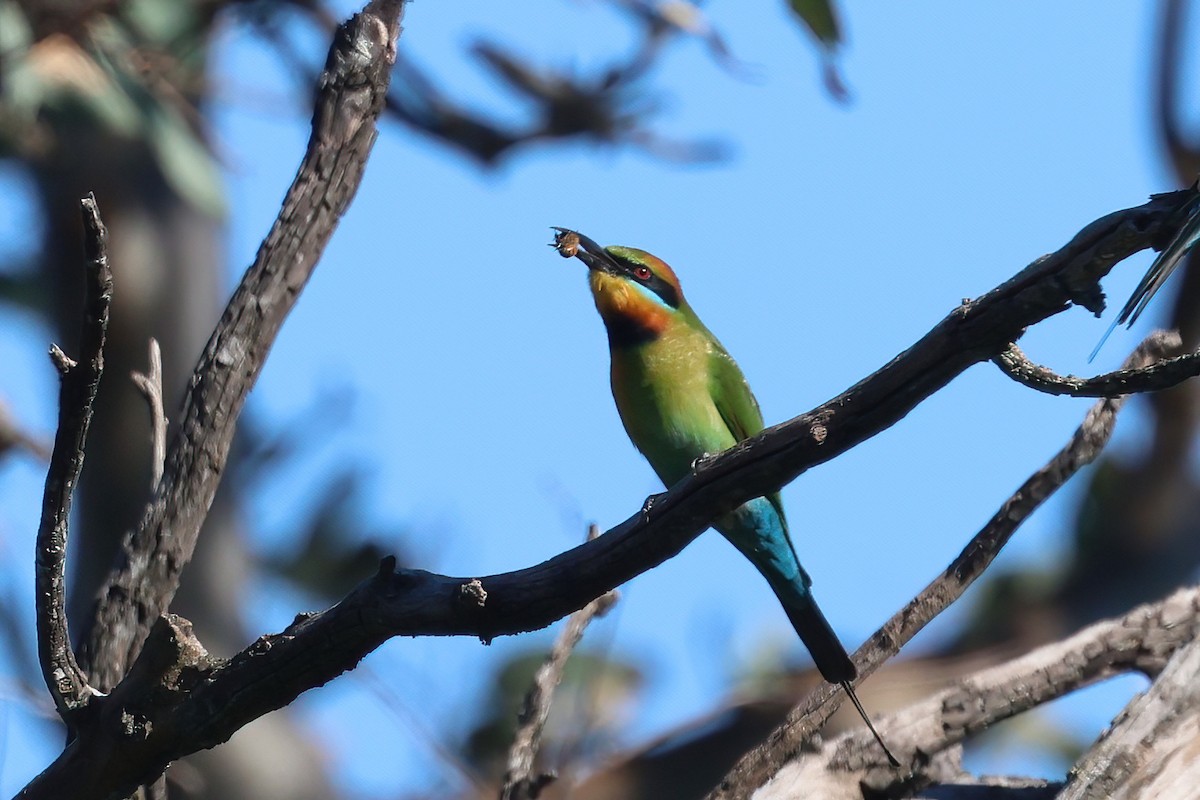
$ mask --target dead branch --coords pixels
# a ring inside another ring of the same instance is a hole
[[[1182,342],[1178,332],[1156,331],[1144,343],[1152,348],[1151,360],[1146,366],[1134,369],[1123,369],[1086,379],[1073,376],[1061,376],[1047,368],[1033,363],[1015,343],[991,360],[1009,377],[1027,387],[1050,394],[1077,397],[1109,397],[1160,390],[1174,386],[1189,378],[1200,374],[1200,353],[1191,353],[1169,357],[1182,349]]]
[[[180,425],[167,457],[165,472],[138,528],[130,534],[99,598],[95,615],[86,633],[80,658],[96,685],[105,688],[115,686],[137,654],[149,630],[173,597],[182,568],[188,563],[227,460],[237,418],[282,325],[356,191],[376,133],[375,126],[388,85],[404,0],[373,0],[335,35],[319,88],[308,149],[272,229],[232,297],[193,374]]]
[[[176,591],[181,570],[189,560],[227,458],[236,420],[276,335],[357,188],[370,150],[394,58],[404,0],[373,0],[338,31],[330,51],[316,101],[308,150],[275,224],[226,309],[196,368],[183,412],[183,422],[170,450],[164,475],[140,525],[124,542],[119,563],[111,574],[81,651],[83,671],[101,688],[115,687],[99,708],[94,707],[58,759],[24,788],[19,797],[119,797],[154,780],[179,753],[194,752],[197,739],[187,728],[153,727],[162,716],[136,713],[135,708],[176,705],[167,699],[188,694],[195,674],[212,666],[186,620],[159,618]],[[57,540],[39,549],[38,581],[62,581],[62,548]],[[60,599],[56,640],[67,641]],[[142,648],[153,623],[159,634],[152,647]],[[57,564],[42,564],[45,552],[57,557]],[[235,729],[221,732],[223,742]],[[121,680],[134,657],[134,668]],[[59,438],[73,429],[65,424]]]
[[[1165,669],[1147,693],[1138,696],[1124,709],[1112,726],[1073,768],[1067,786],[1059,796],[1063,800],[1133,800],[1137,798],[1184,798],[1193,796],[1200,781],[1200,760],[1195,758],[1196,730],[1200,723],[1200,639],[1194,639],[1172,655],[1164,646],[1158,656],[1160,662],[1170,656]],[[1182,631],[1196,633],[1195,614],[1198,604],[1193,593],[1191,618],[1180,614],[1175,621]]]
[[[49,353],[59,373],[60,385],[58,428],[45,485],[42,515],[37,535],[35,572],[36,596],[35,610],[39,661],[45,681],[60,716],[72,730],[78,714],[95,694],[71,647],[65,604],[65,561],[72,494],[83,466],[84,450],[103,367],[103,350],[112,295],[112,275],[107,258],[107,235],[93,195],[81,201],[85,248],[85,305],[80,334],[78,361],[70,359],[55,345]]]
[[[970,735],[996,723],[1100,681],[1135,670],[1151,677],[1159,674],[1171,658],[1175,676],[1188,682],[1189,708],[1196,708],[1200,693],[1191,688],[1200,665],[1200,648],[1189,646],[1200,631],[1200,585],[1178,591],[1155,603],[1141,606],[1120,617],[1096,623],[1062,641],[1043,646],[1023,656],[964,678],[955,686],[883,719],[891,743],[902,751],[921,755],[913,764],[916,773],[902,776],[864,761],[862,754],[871,751],[871,741],[865,732],[849,732],[815,752],[804,753],[784,766],[756,796],[756,800],[778,800],[805,796],[862,798],[864,785],[880,796],[894,796],[905,787],[924,788],[943,781],[937,770],[927,772],[928,760],[959,746]],[[1152,706],[1155,726],[1176,725],[1161,705],[1162,691],[1158,703],[1132,702]],[[1112,794],[1070,794],[1070,786],[1095,781],[1081,780],[1078,766],[1065,798],[1108,797]],[[1110,749],[1105,760],[1112,766],[1115,754],[1143,739],[1127,739],[1122,748]],[[1179,708],[1178,684],[1168,690],[1170,710]],[[1143,716],[1137,726],[1142,736],[1148,735]],[[1190,666],[1190,672],[1178,668],[1181,658]],[[1166,797],[1157,792],[1137,796]],[[1110,791],[1118,782],[1104,783]]]

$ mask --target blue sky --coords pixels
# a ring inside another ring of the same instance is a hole
[[[400,524],[414,533],[406,547],[425,569],[478,576],[527,566],[578,542],[588,521],[608,528],[632,514],[660,485],[625,437],[608,391],[606,343],[579,265],[547,249],[553,224],[575,228],[603,243],[642,247],[672,263],[694,308],[740,362],[770,423],[803,413],[887,362],[966,297],[977,296],[1067,240],[1091,219],[1174,187],[1159,162],[1150,120],[1148,84],[1153,4],[1065,2],[856,4],[844,14],[850,41],[840,62],[854,101],[837,105],[823,92],[815,50],[778,2],[748,4],[723,1],[705,7],[736,56],[753,66],[753,81],[720,70],[696,41],[674,47],[647,91],[662,107],[654,126],[667,137],[723,139],[730,156],[716,165],[679,165],[624,149],[578,144],[530,150],[491,174],[393,125],[384,126],[359,194],[278,342],[252,398],[254,415],[280,426],[301,416],[330,387],[351,386],[357,398],[347,422],[252,502],[249,518],[262,552],[285,549],[300,510],[338,462],[362,461],[371,475],[363,528]],[[937,573],[1008,495],[1067,440],[1089,402],[1036,395],[981,364],[918,408],[897,426],[784,489],[794,538],[824,610],[848,647],[854,647]],[[765,583],[720,537],[710,532],[673,560],[627,585],[621,605],[587,637],[647,666],[650,680],[629,729],[630,744],[709,711],[743,665],[771,646],[794,658],[801,650]],[[445,737],[478,697],[478,641],[392,641],[367,662],[381,675],[395,675],[412,720],[402,724],[380,708],[360,681],[344,678],[301,701],[351,797],[380,798],[453,778],[430,770],[426,736]],[[231,28],[221,35],[215,67],[217,142],[226,166],[232,222],[228,242],[230,284],[252,258],[303,153],[309,123],[288,77],[256,40]],[[587,71],[625,53],[630,33],[603,2],[494,3],[412,3],[401,46],[460,98],[511,114],[509,99],[465,54],[466,45],[482,34],[545,64]],[[1132,333],[1116,332],[1092,368],[1085,359],[1108,323],[1074,308],[1029,332],[1021,343],[1035,360],[1078,375],[1114,367],[1168,304],[1161,299]],[[49,430],[55,407],[44,330],[6,311],[0,318],[0,361],[9,366],[4,398],[36,429]],[[0,543],[9,559],[31,554],[42,472],[35,464],[0,466]],[[1022,529],[997,566],[1030,562],[1053,568],[1075,491],[1070,487]],[[16,731],[25,709],[12,703],[0,792],[10,794],[53,756],[55,742],[22,741]],[[1126,680],[1052,712],[1087,734],[1096,734],[1139,684]],[[304,604],[271,588],[261,594],[261,631],[279,629]],[[1104,284],[1121,303],[1150,259],[1140,253]],[[1117,448],[1136,448],[1139,410],[1134,404],[1119,425]],[[1051,772],[1061,766],[1025,754],[988,765]],[[0,220],[20,207],[19,186],[3,181]],[[936,623],[905,651],[919,654],[947,628]],[[25,227],[0,222],[0,242],[9,247]],[[504,639],[483,653],[498,658],[525,643]],[[33,571],[24,571],[10,591],[28,598]]]

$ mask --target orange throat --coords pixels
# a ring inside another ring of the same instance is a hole
[[[588,277],[596,307],[608,330],[610,342],[613,346],[642,343],[656,339],[666,330],[672,320],[672,311],[620,278],[602,272],[592,271]]]

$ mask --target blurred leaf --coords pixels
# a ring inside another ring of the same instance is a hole
[[[172,0],[127,0],[122,10],[123,17],[135,28],[140,37],[147,41],[162,45],[169,44],[188,34],[197,31],[199,22],[195,3]]]
[[[225,210],[225,202],[219,167],[208,148],[176,110],[159,105],[147,108],[148,138],[160,167],[172,188],[199,209],[213,216],[222,216]]]
[[[842,43],[842,34],[836,11],[831,0],[789,0],[789,6],[819,42],[829,49],[833,49]]]
[[[187,105],[181,94],[172,91],[166,98],[161,91],[154,91],[143,76],[134,72],[123,55],[138,45],[125,27],[110,19],[109,24],[93,26],[93,40],[96,46],[96,59],[140,112],[140,132],[153,151],[159,166],[171,187],[197,208],[213,216],[220,216],[226,210],[219,165],[195,128],[183,115]],[[166,75],[159,74],[149,79],[166,83]]]
[[[1039,564],[997,573],[973,587],[974,600],[956,638],[943,652],[961,653],[1014,643],[1030,647],[1049,640],[1060,634],[1060,624],[1055,607],[1047,602],[1060,578],[1058,571],[1046,570]]]
[[[1090,564],[1102,559],[1111,551],[1113,531],[1114,501],[1129,485],[1129,477],[1114,458],[1104,458],[1092,467],[1084,493],[1076,511],[1076,523],[1073,530],[1074,559]]]
[[[71,141],[70,128],[95,128],[105,134],[140,139],[149,146],[166,180],[181,197],[209,215],[219,216],[226,210],[219,166],[191,117],[197,115],[188,98],[188,85],[197,69],[187,67],[202,54],[195,9],[186,3],[140,0],[121,7],[128,19],[98,15],[89,26],[85,44],[63,34],[50,34],[31,46],[29,29],[22,14],[7,0],[0,2],[0,153],[49,153],[63,141]]]
[[[139,127],[137,108],[117,86],[100,63],[68,36],[53,33],[25,51],[4,59],[0,98],[0,140],[4,149],[26,154],[46,152],[57,144],[56,129],[68,125],[87,125],[124,136],[135,135]]]
[[[0,60],[6,61],[22,52],[26,51],[32,42],[32,31],[25,16],[17,4],[8,0],[0,0]]]
[[[791,663],[789,656],[795,652],[794,641],[790,638],[768,637],[758,641],[748,658],[738,664],[733,680],[738,696],[757,698],[776,697],[789,691],[796,665]]]
[[[1032,712],[1018,715],[995,724],[980,732],[978,736],[969,746],[976,750],[987,749],[991,758],[1020,757],[1023,752],[1037,752],[1039,757],[1058,760],[1064,769],[1075,763],[1087,748],[1091,737],[1082,738],[1048,711],[1053,706],[1042,706]]]
[[[826,89],[832,98],[840,102],[849,102],[850,93],[841,74],[835,58],[835,51],[842,43],[844,39],[836,10],[831,0],[789,0],[790,7],[821,45],[822,67],[822,79]]]

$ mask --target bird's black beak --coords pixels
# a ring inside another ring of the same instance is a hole
[[[550,246],[554,247],[563,258],[577,257],[587,265],[589,269],[604,272],[615,274],[620,272],[620,267],[608,253],[605,249],[593,240],[579,233],[566,228],[554,227],[555,232],[555,240]]]

